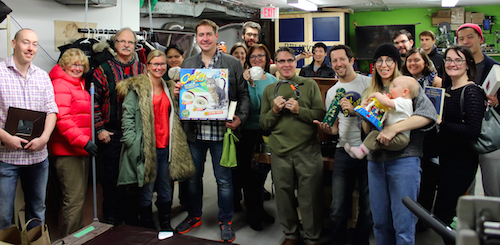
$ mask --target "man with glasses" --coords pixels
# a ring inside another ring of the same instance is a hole
[[[406,58],[406,54],[413,46],[414,42],[412,39],[412,34],[408,31],[404,29],[395,32],[392,37],[394,45],[399,51],[403,62],[404,62]]]
[[[189,146],[196,170],[196,174],[186,181],[188,202],[188,217],[176,227],[176,231],[181,234],[187,233],[193,228],[201,225],[203,190],[203,175],[206,158],[207,150],[210,149],[214,174],[217,182],[218,204],[219,210],[218,219],[222,242],[232,242],[236,238],[232,226],[233,204],[233,189],[231,169],[220,165],[220,160],[222,155],[224,135],[228,127],[240,138],[240,127],[245,121],[248,115],[250,102],[247,85],[242,76],[243,70],[240,61],[234,57],[218,50],[216,45],[218,37],[218,26],[211,20],[203,19],[196,25],[196,40],[202,52],[185,60],[182,64],[182,68],[229,69],[229,101],[237,101],[237,108],[232,121],[186,121],[182,123],[186,133]],[[179,81],[175,87],[182,87]]]
[[[301,68],[299,76],[306,77],[312,77],[333,78],[335,75],[335,73],[331,66],[328,65],[324,62],[327,55],[327,47],[323,42],[318,42],[312,47],[313,53],[313,61],[312,63]]]
[[[14,203],[18,178],[22,181],[22,188],[26,202],[25,211],[26,221],[35,217],[45,221],[45,202],[49,168],[47,144],[55,126],[57,118],[58,108],[55,102],[52,83],[47,73],[32,63],[38,48],[38,36],[32,29],[21,29],[15,35],[10,45],[14,49],[13,55],[0,63],[0,142],[0,229],[6,228],[11,224],[14,214]],[[38,111],[46,113],[43,131],[39,137],[35,137],[29,141],[16,135],[12,135],[4,130],[9,106]],[[30,222],[28,229],[40,224],[36,222]]]
[[[312,120],[323,120],[325,110],[320,90],[318,86],[314,80],[297,76],[295,72],[296,66],[295,53],[293,49],[286,47],[280,47],[275,54],[276,65],[282,80],[267,86],[263,92],[260,118],[259,122],[262,130],[271,130],[268,143],[271,153],[271,165],[276,191],[276,200],[278,211],[278,216],[286,238],[281,245],[294,245],[298,243],[300,238],[299,229],[301,223],[304,231],[304,239],[306,244],[319,244],[319,239],[322,226],[321,208],[323,163],[318,135],[318,130]],[[301,213],[302,221],[300,222],[296,208],[296,202]],[[297,185],[297,198],[294,196]]]
[[[248,48],[259,42],[259,37],[261,30],[261,25],[255,22],[249,21],[243,24],[242,31],[242,39],[247,47]]]
[[[114,48],[117,54],[113,59],[108,60],[95,69],[93,73],[93,80],[95,87],[94,111],[95,131],[98,139],[100,162],[103,166],[103,177],[101,177],[103,190],[103,213],[105,221],[110,224],[118,225],[123,221],[131,225],[137,225],[138,212],[136,198],[126,193],[133,193],[134,190],[126,191],[122,188],[117,188],[117,182],[119,170],[119,161],[122,144],[120,141],[122,134],[121,124],[122,112],[121,101],[118,100],[116,85],[121,81],[127,78],[141,74],[146,71],[146,66],[135,59],[135,49],[137,41],[135,33],[129,28],[122,28],[114,37]]]
[[[476,73],[474,81],[477,85],[482,85],[487,76],[494,65],[500,64],[481,51],[481,46],[484,42],[484,37],[481,29],[477,24],[467,23],[460,26],[456,31],[458,43],[459,45],[463,45],[470,49],[476,65]],[[493,196],[500,197],[500,166],[499,162],[500,156],[500,149],[493,152],[479,155],[479,164],[481,169],[484,192],[486,196]],[[499,99],[500,101],[500,94],[497,92],[494,96],[486,95],[490,104],[497,112],[500,112]],[[448,79],[443,82],[444,86],[451,86],[451,80]]]

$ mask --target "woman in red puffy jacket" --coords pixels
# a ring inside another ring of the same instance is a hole
[[[89,63],[87,58],[81,49],[72,48],[64,52],[60,59],[58,64],[52,69],[49,75],[52,80],[54,89],[55,99],[59,109],[57,116],[56,128],[53,133],[49,142],[49,150],[50,154],[54,159],[53,164],[60,182],[63,198],[59,226],[59,235],[63,237],[83,227],[82,218],[82,210],[84,202],[87,183],[89,164],[88,155],[97,155],[97,147],[91,140],[91,111],[92,107],[90,95],[85,89],[85,81],[82,76],[84,72],[89,71]]]

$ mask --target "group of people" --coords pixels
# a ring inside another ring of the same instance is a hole
[[[153,191],[158,193],[156,203],[160,230],[185,234],[202,223],[203,176],[207,151],[210,150],[217,188],[220,241],[231,242],[236,239],[231,220],[236,207],[244,199],[249,227],[258,231],[263,229],[262,224],[275,222],[275,218],[264,210],[264,183],[267,172],[255,168],[252,157],[266,135],[271,153],[271,169],[276,191],[278,218],[285,236],[282,245],[309,244],[319,244],[322,227],[323,163],[318,131],[338,136],[332,180],[332,201],[330,207],[331,244],[367,244],[373,228],[376,244],[415,244],[416,216],[401,203],[402,197],[409,196],[431,211],[437,186],[438,190],[434,208],[435,215],[447,224],[451,223],[459,196],[465,193],[473,181],[477,168],[481,164],[486,195],[500,196],[498,181],[499,170],[493,163],[499,159],[499,151],[478,156],[467,142],[478,138],[486,102],[498,111],[498,96],[485,95],[480,86],[495,62],[481,51],[480,46],[484,41],[480,26],[466,23],[457,29],[458,46],[449,47],[443,55],[436,50],[434,33],[426,30],[420,34],[422,48],[414,48],[411,34],[405,30],[394,33],[393,44],[383,44],[374,51],[372,78],[355,73],[353,65],[355,58],[351,48],[345,45],[336,45],[328,49],[322,42],[314,45],[312,54],[296,55],[292,48],[278,47],[273,58],[266,46],[259,43],[260,24],[246,21],[242,30],[242,43],[236,43],[228,55],[217,48],[218,27],[213,21],[204,19],[196,25],[196,41],[202,52],[185,60],[183,49],[174,44],[164,51],[154,50],[148,54],[146,64],[139,62],[134,55],[137,38],[130,28],[122,28],[113,39],[116,56],[97,67],[92,74],[96,100],[92,101],[82,75],[89,70],[89,61],[81,50],[74,48],[66,50],[49,74],[32,64],[38,45],[37,33],[29,29],[19,30],[12,41],[13,55],[0,64],[1,84],[0,128],[4,127],[9,107],[17,107],[46,113],[43,133],[29,141],[0,129],[0,197],[0,230],[10,225],[14,214],[14,201],[17,178],[21,179],[26,205],[26,219],[45,218],[45,197],[50,155],[63,196],[58,235],[65,236],[83,227],[82,210],[87,184],[89,156],[97,156],[102,167],[103,213],[106,222],[116,225],[123,223],[156,229],[153,219]],[[178,92],[183,85],[167,73],[168,69],[179,66],[183,68],[229,69],[229,100],[239,102],[231,121],[179,121]],[[390,109],[389,120],[380,132],[356,116],[354,106],[367,106],[374,97]],[[236,144],[238,167],[231,169],[220,165],[226,128],[231,128],[240,141]],[[179,181],[179,199],[189,214],[174,230],[170,222],[174,181]],[[433,105],[423,91],[426,86],[445,87],[446,95],[443,114],[439,119]],[[352,194],[357,185],[359,192],[359,213],[354,237],[349,242],[347,227]],[[339,88],[347,91],[339,103],[342,110],[332,127],[321,121]],[[338,77],[338,82],[329,89],[324,102],[313,76]],[[315,60],[296,74],[297,60],[312,56]],[[254,66],[265,71],[257,77],[250,72]],[[90,120],[94,120],[96,140],[94,144]],[[324,62],[327,56],[332,67]]]

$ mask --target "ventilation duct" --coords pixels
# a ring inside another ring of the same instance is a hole
[[[88,5],[92,7],[113,7],[117,5],[117,0],[88,0]],[[67,5],[85,5],[86,1],[87,0],[55,0],[56,2]]]

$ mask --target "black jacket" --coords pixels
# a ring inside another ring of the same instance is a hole
[[[229,97],[230,101],[237,101],[237,108],[235,114],[241,121],[240,127],[237,128],[234,132],[237,137],[239,137],[241,125],[243,125],[249,113],[250,101],[248,90],[247,83],[243,78],[243,69],[239,60],[232,56],[221,52],[221,56],[214,65],[214,68],[220,68],[218,69],[227,68],[229,71]],[[205,66],[201,58],[201,53],[184,60],[181,66],[183,68],[204,68]],[[188,141],[193,142],[196,140],[197,133],[196,125],[196,121],[183,121],[183,128],[186,133]]]
[[[314,60],[312,63],[303,67],[300,71],[299,76],[304,77],[317,77],[328,78],[332,78],[336,75],[335,74],[334,70],[329,66],[323,62],[321,66],[317,71],[318,72],[314,72],[313,68],[314,66]]]
[[[443,71],[444,65],[444,60],[443,53],[438,51],[437,49],[438,48],[434,46],[432,50],[428,55],[429,57],[432,61],[439,77],[442,78],[443,78],[443,74],[444,70]]]
[[[494,64],[499,64],[499,63],[487,55],[488,54],[483,53],[484,58],[483,63],[484,61],[484,67],[483,71],[481,75],[481,80],[479,81],[473,81],[477,84],[481,86],[489,73],[491,69]],[[451,86],[451,80],[448,76],[446,79],[443,79],[443,88],[447,88],[447,87]],[[500,105],[495,108],[496,111],[500,113]],[[497,94],[497,98],[500,103],[500,94],[498,91]]]

